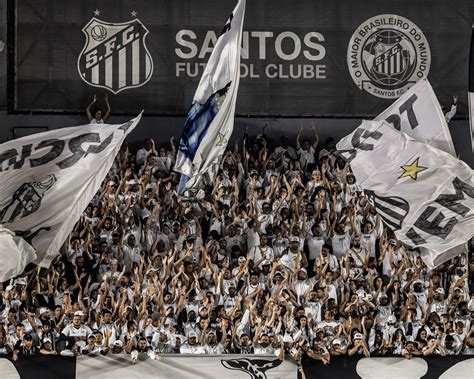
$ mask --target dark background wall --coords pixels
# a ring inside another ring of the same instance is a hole
[[[349,119],[327,118],[318,119],[278,118],[236,118],[234,134],[230,143],[232,147],[235,139],[242,135],[247,125],[249,134],[255,136],[260,133],[264,125],[268,124],[267,133],[271,139],[277,142],[280,136],[284,134],[293,139],[298,129],[302,125],[308,126],[314,121],[322,141],[330,136],[337,140],[351,132],[360,123],[360,119]],[[67,115],[25,114],[7,114],[6,110],[7,100],[7,46],[0,54],[0,142],[4,142],[13,138],[15,130],[17,136],[28,134],[46,129],[53,129],[83,124],[86,122],[85,116],[76,114]],[[138,127],[130,137],[132,147],[138,145],[147,136],[154,137],[158,144],[165,142],[173,135],[179,138],[182,128],[184,117],[146,117],[147,113],[153,113],[153,109],[145,109],[145,116]],[[468,119],[452,120],[450,128],[456,150],[465,162],[474,168],[474,156],[471,149]],[[7,26],[6,22],[7,0],[0,0],[0,40],[7,41]],[[449,88],[444,91],[437,92],[442,105],[449,105]],[[460,96],[460,105],[461,113],[465,113],[466,107],[466,91],[461,91]],[[112,116],[110,122],[119,123],[128,119],[129,117]],[[121,111],[112,95],[111,100],[113,113]],[[454,5],[452,11],[453,20],[461,14]],[[84,109],[87,104],[75,104],[74,109]],[[454,1],[472,8],[467,1]],[[311,136],[309,128],[304,131],[306,135]],[[90,9],[87,9],[87,17],[91,16]],[[352,82],[348,81],[347,86],[353,86]],[[89,93],[93,93],[94,89],[90,88]],[[37,4],[30,0],[29,4]],[[469,41],[464,41],[467,47]],[[446,67],[448,71],[453,68]],[[453,30],[457,27],[453,24]]]
[[[6,45],[4,50],[0,52],[0,110],[5,109],[6,107],[6,91],[7,85],[6,81],[7,75],[7,56]],[[0,40],[6,42],[7,35],[6,20],[6,4],[7,0],[0,0]]]

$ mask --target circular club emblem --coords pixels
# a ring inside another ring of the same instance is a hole
[[[427,76],[430,68],[431,58],[430,47],[424,34],[413,22],[401,16],[384,14],[372,17],[360,25],[353,34],[350,40],[347,53],[347,63],[352,78],[358,87],[378,97],[389,99],[397,98],[406,92],[417,81]]]

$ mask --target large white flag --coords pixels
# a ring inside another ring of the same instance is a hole
[[[445,152],[422,142],[414,140],[406,134],[398,131],[384,121],[365,121],[350,135],[338,142],[337,149],[351,151],[351,167],[358,182],[362,187],[384,221],[395,233],[398,239],[410,247],[419,247],[426,264],[432,268],[449,259],[463,250],[466,242],[474,235],[474,186],[473,171],[468,165]],[[352,143],[354,134],[365,136],[356,145]]]
[[[141,115],[127,123],[114,125],[94,124],[67,128],[41,133],[10,141],[0,145],[0,222],[3,226],[0,230],[0,282],[21,273],[25,265],[32,262],[44,267],[48,267],[82,213],[97,191],[112,165],[117,154],[126,136],[133,130],[140,120]],[[34,249],[12,237],[5,229],[13,231],[31,245]],[[6,248],[12,246],[17,245],[16,254]]]
[[[422,141],[451,154],[451,155],[456,156],[455,150],[446,120],[441,107],[431,86],[427,79],[423,79],[419,81],[382,113],[375,118],[375,120],[385,120],[395,128],[400,131],[404,132],[416,140]]]
[[[246,0],[239,0],[237,5],[231,14],[220,35],[212,52],[201,79],[194,97],[192,105],[188,112],[179,146],[176,162],[174,170],[182,174],[179,192],[197,187],[204,174],[209,173],[214,164],[218,163],[224,152],[233,130],[235,107],[240,77],[240,49]]]

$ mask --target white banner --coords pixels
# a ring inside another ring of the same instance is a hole
[[[142,360],[132,366],[130,356],[121,354],[117,355],[109,355],[99,358],[79,357],[76,362],[76,378],[101,379],[134,378],[144,379],[148,378],[159,379],[195,379],[199,378],[220,379],[228,378],[237,379],[288,379],[297,377],[297,369],[294,362],[280,360],[274,356],[240,355],[174,355],[163,355],[161,361],[153,361],[143,354]]]
[[[395,233],[397,238],[407,245],[420,248],[423,258],[429,267],[435,267],[463,250],[466,242],[474,235],[474,186],[473,171],[468,165],[445,152],[411,138],[406,134],[398,131],[384,121],[365,121],[350,135],[345,137],[338,143],[337,148],[343,150],[352,150],[351,167],[358,182],[364,189],[384,221]],[[355,146],[352,142],[355,134],[365,137]]]
[[[396,129],[407,134],[411,137],[447,152],[456,157],[456,155],[450,132],[440,105],[430,84],[427,79],[422,79],[412,87],[381,114],[374,119],[377,120],[385,120]]]
[[[179,172],[189,178],[186,184],[183,179],[178,192],[183,192],[184,188],[190,189],[195,188],[204,175],[209,172],[214,164],[218,163],[224,152],[233,131],[235,107],[240,78],[240,51],[242,36],[242,32],[246,0],[240,0],[231,14],[218,39],[207,64],[195,94],[192,106],[188,112],[184,130],[180,141],[178,153],[174,170]]]
[[[141,116],[121,125],[92,124],[55,130],[36,134],[8,142],[0,145],[0,181],[2,190],[0,194],[0,224],[21,236],[36,249],[36,254],[29,254],[28,258],[15,256],[0,246],[0,281],[6,280],[10,276],[19,274],[25,265],[31,262],[48,267],[82,213],[95,194],[112,165],[117,154],[126,136],[133,130],[140,120]]]

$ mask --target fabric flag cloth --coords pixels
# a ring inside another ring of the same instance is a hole
[[[142,114],[122,125],[92,124],[49,131],[10,141],[0,145],[0,226],[0,282],[21,273],[26,265],[31,262],[44,267],[48,267],[85,209],[101,185],[112,165],[126,136],[136,127]],[[19,241],[17,237],[22,237],[23,241]],[[14,238],[10,231],[16,233]]]
[[[413,248],[420,248],[422,257],[428,267],[433,268],[465,250],[466,243],[474,234],[474,182],[472,169],[466,164],[447,153],[422,142],[414,140],[406,134],[398,131],[384,121],[364,121],[352,134],[342,139],[337,145],[338,149],[349,150],[352,156],[351,167],[357,180],[387,226],[391,228],[400,241]],[[354,145],[353,140],[354,133],[365,137]]]
[[[428,80],[425,78],[419,81],[382,113],[375,118],[375,120],[384,120],[398,130],[404,132],[414,139],[421,141],[447,152],[456,157],[455,150],[446,120],[441,107],[435,94]]]
[[[222,31],[211,54],[193,99],[193,103],[188,112],[180,142],[174,170],[182,174],[178,192],[182,193],[187,189],[197,189],[205,174],[212,176],[212,171],[223,155],[233,130],[235,107],[240,78],[240,49],[246,0],[239,0]]]
[[[16,234],[0,225],[0,281],[4,281],[21,273],[26,265],[36,259],[35,249],[21,237],[15,236]]]
[[[474,154],[474,25],[473,23],[472,30],[471,38],[470,55],[469,67],[468,98],[469,115],[470,123],[471,142],[472,150]]]

